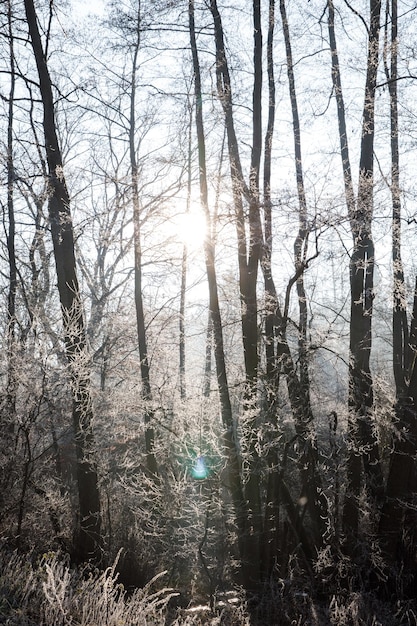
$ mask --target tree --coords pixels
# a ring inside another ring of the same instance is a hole
[[[416,426],[417,387],[416,348],[417,284],[409,284],[416,222],[411,159],[403,158],[408,145],[414,150],[415,85],[411,78],[413,7],[405,15],[395,0],[386,4],[383,42],[380,0],[359,4],[254,0],[249,4],[190,0],[185,4],[132,1],[120,8],[113,3],[94,34],[95,20],[55,19],[56,5],[35,8],[32,0],[21,5],[5,2],[0,14],[1,181],[4,235],[0,256],[0,318],[4,348],[0,371],[4,413],[11,435],[3,441],[1,533],[19,550],[69,548],[64,535],[73,500],[80,517],[75,557],[109,560],[122,547],[118,568],[123,586],[140,586],[161,568],[169,571],[169,586],[209,595],[214,608],[218,589],[242,585],[261,623],[316,622],[322,614],[335,623],[355,611],[360,622],[412,619],[415,574]],[[207,224],[205,246],[187,247],[180,229],[198,196]],[[59,286],[55,291],[51,269],[54,257]],[[395,590],[395,608],[383,602]],[[309,598],[298,603],[300,588]]]
[[[18,382],[16,357],[16,307],[17,275],[15,241],[16,230],[15,223],[14,189],[15,185],[14,176],[14,119],[16,76],[14,50],[13,15],[11,2],[7,2],[6,15],[9,43],[10,84],[7,102],[7,136],[6,151],[7,187],[6,206],[2,205],[3,217],[3,223],[6,234],[8,265],[8,286],[6,332],[7,342],[6,348],[7,358],[7,379],[5,396],[1,408],[1,423],[5,435],[6,447],[13,446],[13,435],[15,428],[16,406],[16,398]],[[1,477],[2,492],[6,492],[11,476],[11,464],[9,461],[2,470]]]
[[[253,579],[261,579],[261,536],[268,537],[275,523],[271,516],[271,505],[277,515],[279,495],[278,483],[284,498],[287,511],[296,532],[303,534],[302,526],[289,492],[278,473],[276,460],[270,455],[270,478],[266,510],[262,495],[261,464],[257,442],[263,419],[259,414],[258,391],[259,378],[257,277],[260,263],[264,272],[267,300],[268,335],[267,340],[267,387],[275,398],[271,403],[269,421],[274,411],[280,370],[284,372],[287,379],[290,400],[294,414],[297,434],[302,441],[299,465],[302,476],[302,487],[314,525],[314,536],[318,546],[321,542],[326,511],[326,501],[322,491],[317,470],[317,452],[309,431],[312,415],[308,399],[309,387],[305,383],[305,357],[303,361],[303,381],[299,379],[286,338],[290,290],[305,269],[305,260],[301,263],[298,250],[296,275],[287,287],[285,311],[281,314],[271,272],[271,230],[268,206],[270,199],[270,150],[273,129],[274,83],[269,63],[269,80],[270,106],[265,158],[264,186],[267,241],[265,246],[260,215],[260,166],[262,150],[261,98],[262,90],[262,35],[260,2],[253,3],[253,32],[254,40],[252,106],[251,126],[252,134],[249,181],[245,183],[235,125],[231,78],[225,49],[222,19],[216,2],[211,2],[210,7],[213,19],[216,50],[216,69],[218,97],[223,109],[228,143],[229,162],[238,246],[239,287],[241,300],[242,338],[245,364],[244,422],[241,446],[247,456],[245,462],[248,468],[245,480],[245,497],[248,503],[249,522],[251,539],[250,560],[253,566]],[[300,305],[305,318],[305,299],[299,282]],[[303,546],[309,558],[313,555],[305,536]],[[271,55],[273,29],[269,25],[269,59]],[[264,536],[263,513],[268,517]],[[273,494],[278,501],[272,504],[269,496]],[[278,336],[276,356],[273,349]],[[270,15],[274,11],[270,5]]]
[[[404,567],[406,574],[415,575],[415,569],[400,555],[408,550],[409,546],[402,546],[403,537],[409,526],[413,526],[414,522],[408,508],[411,503],[416,486],[415,461],[417,440],[416,403],[417,398],[415,364],[417,300],[417,282],[415,288],[410,327],[407,320],[407,294],[401,250],[401,201],[399,145],[398,100],[398,13],[397,0],[392,0],[391,5],[387,2],[386,11],[384,57],[385,74],[388,85],[390,102],[391,176],[390,186],[392,205],[392,259],[393,281],[392,331],[393,339],[393,369],[395,384],[395,428],[398,434],[394,434],[386,487],[386,498],[381,512],[380,531],[385,556],[392,565],[399,559],[398,567]],[[388,24],[390,20],[391,24],[388,37]],[[411,519],[405,524],[407,517]]]
[[[14,36],[12,28],[12,5],[9,0],[7,8],[7,15],[10,61],[10,88],[8,98],[7,152],[7,215],[8,221],[7,244],[9,267],[9,285],[7,319],[7,337],[8,379],[4,412],[6,419],[6,432],[14,428],[13,424],[15,420],[17,383],[16,376],[16,367],[14,360],[16,349],[15,345],[17,272],[15,242],[16,231],[15,220],[14,193],[15,180],[14,163],[14,117],[16,78],[14,51]]]
[[[301,133],[296,91],[290,34],[285,4],[285,0],[280,0],[280,10],[283,28],[286,53],[287,69],[293,126],[294,144],[294,154],[299,211],[299,226],[294,245],[294,261],[295,275],[291,282],[295,282],[297,291],[299,312],[298,333],[298,356],[299,362],[298,377],[296,370],[292,364],[292,384],[297,384],[292,396],[297,418],[296,426],[297,434],[303,442],[305,453],[300,455],[299,464],[302,480],[303,497],[307,498],[307,503],[314,528],[314,541],[317,548],[321,545],[325,531],[325,521],[328,515],[326,499],[323,495],[322,483],[317,469],[318,461],[317,443],[312,423],[313,417],[310,396],[309,366],[307,352],[308,345],[307,340],[308,307],[307,298],[304,282],[304,273],[311,259],[308,258],[308,225],[307,204],[304,183],[302,154],[301,149]]]
[[[70,198],[65,178],[55,119],[55,112],[52,83],[38,25],[38,19],[33,0],[25,0],[26,19],[39,78],[39,86],[43,109],[43,127],[48,174],[49,196],[48,205],[64,331],[66,353],[68,360],[72,391],[73,405],[72,416],[77,458],[77,479],[79,503],[79,533],[76,548],[78,558],[84,560],[90,559],[101,560],[101,516],[97,469],[94,461],[93,416],[92,402],[89,389],[89,360],[86,343],[84,318],[76,271],[73,230],[70,209]]]
[[[350,539],[351,549],[355,545],[359,522],[359,498],[362,482],[362,463],[370,492],[376,500],[381,500],[384,487],[376,434],[373,425],[373,386],[370,368],[372,314],[374,294],[374,246],[372,238],[373,199],[374,187],[374,173],[375,99],[379,53],[380,14],[381,4],[378,0],[370,1],[370,18],[368,34],[367,70],[362,120],[358,191],[356,199],[353,186],[346,127],[345,112],[334,26],[334,4],[329,0],[328,5],[329,15],[328,19],[330,46],[332,57],[332,80],[337,104],[340,146],[347,208],[353,240],[353,248],[350,259],[350,286],[351,304],[350,327],[349,388],[349,445],[347,467],[347,489],[343,512],[345,533]]]
[[[154,453],[154,431],[152,423],[153,413],[151,406],[152,400],[152,395],[150,379],[150,371],[147,347],[142,289],[142,255],[140,225],[141,220],[139,190],[138,182],[139,172],[136,155],[135,119],[136,115],[136,78],[138,57],[141,41],[141,4],[139,0],[135,25],[136,33],[136,39],[134,43],[131,74],[130,96],[129,133],[129,149],[131,172],[134,233],[134,258],[135,301],[140,364],[144,405],[145,427],[145,445],[148,471],[157,476],[157,465]]]
[[[193,65],[196,106],[196,112],[195,116],[199,159],[199,170],[200,198],[206,218],[207,232],[204,248],[207,277],[209,289],[209,305],[213,336],[215,361],[223,425],[223,443],[228,462],[228,474],[229,486],[234,506],[239,536],[240,555],[243,561],[243,579],[246,586],[253,584],[253,574],[248,556],[253,556],[250,544],[248,546],[248,512],[241,481],[236,439],[227,376],[223,340],[223,334],[216,275],[214,251],[214,243],[212,237],[211,220],[208,199],[204,127],[202,111],[202,92],[200,70],[195,30],[194,7],[194,0],[189,0],[189,31]]]

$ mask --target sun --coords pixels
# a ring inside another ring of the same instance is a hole
[[[206,220],[200,205],[196,203],[192,203],[188,211],[180,212],[174,216],[172,223],[172,227],[175,233],[176,238],[184,245],[186,246],[188,251],[192,252],[201,249],[203,246],[207,231]]]

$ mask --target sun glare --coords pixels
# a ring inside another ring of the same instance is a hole
[[[194,206],[189,210],[191,211],[178,214],[175,218],[173,224],[176,235],[181,242],[186,245],[189,251],[193,251],[202,248],[206,233],[206,220],[200,208]]]

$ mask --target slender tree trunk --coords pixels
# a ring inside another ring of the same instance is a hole
[[[373,423],[373,383],[370,368],[370,359],[372,340],[372,320],[374,289],[374,247],[372,237],[373,197],[373,157],[376,79],[378,66],[379,50],[380,13],[381,5],[380,0],[371,0],[367,71],[362,126],[361,153],[360,157],[358,195],[355,210],[350,219],[353,241],[353,250],[350,262],[351,307],[350,328],[349,395],[349,427],[350,447],[348,456],[347,497],[344,510],[344,533],[354,541],[358,529],[359,513],[359,499],[361,482],[361,456],[369,491],[379,501],[383,493],[383,479],[378,450],[377,437]]]
[[[13,434],[15,423],[17,383],[16,348],[16,309],[17,275],[15,243],[14,182],[15,175],[14,170],[14,107],[16,76],[15,71],[14,44],[14,37],[12,27],[13,20],[11,0],[9,0],[7,11],[10,65],[10,86],[8,100],[7,141],[7,215],[8,225],[6,233],[9,268],[9,281],[7,315],[7,384],[3,418],[3,425],[6,433]]]
[[[328,0],[328,26],[331,56],[331,65],[332,69],[331,73],[337,108],[337,113],[339,132],[339,137],[346,202],[349,216],[353,216],[355,212],[356,200],[353,184],[350,160],[347,131],[345,110],[338,54],[335,31],[335,16],[333,0]]]
[[[263,243],[263,238],[260,220],[260,210],[259,183],[262,148],[262,48],[261,6],[260,0],[253,0],[253,37],[254,41],[253,58],[253,67],[254,77],[252,97],[252,145],[249,181],[250,198],[249,205],[249,244],[247,261],[241,258],[240,269],[240,287],[242,307],[242,325],[246,378],[245,419],[246,425],[246,444],[249,454],[247,476],[244,490],[250,511],[249,518],[252,554],[248,555],[258,579],[261,575],[261,539],[263,532],[263,525],[261,499],[261,463],[257,447],[259,423],[258,390],[258,367],[259,363],[258,346],[258,318],[257,285],[258,271]]]
[[[291,405],[296,423],[296,429],[303,442],[301,446],[306,454],[299,460],[304,492],[308,494],[308,506],[312,514],[315,538],[314,543],[319,546],[322,539],[327,506],[321,489],[316,467],[317,463],[316,451],[310,447],[311,439],[305,429],[300,428],[305,410],[311,418],[312,414],[309,407],[302,408],[302,387],[286,339],[286,320],[281,313],[271,270],[272,254],[272,204],[270,191],[271,187],[271,159],[275,114],[275,88],[273,54],[273,47],[275,16],[275,0],[269,0],[269,10],[267,52],[267,63],[269,102],[264,154],[264,229],[265,235],[261,266],[263,273],[265,289],[266,384],[266,418],[275,439],[279,433],[279,425],[277,419],[279,386],[281,372],[286,376]],[[281,562],[280,548],[285,553],[283,548],[280,524],[280,506],[283,505],[292,529],[303,550],[308,569],[310,569],[314,552],[311,541],[300,520],[299,512],[293,502],[288,488],[283,477],[286,461],[279,458],[278,452],[274,446],[269,446],[264,529],[263,542],[263,574],[267,579],[276,564],[285,569],[285,563]],[[276,335],[279,341],[275,351]]]
[[[131,180],[134,232],[134,271],[135,303],[138,341],[142,387],[142,393],[145,428],[145,448],[147,468],[152,475],[156,477],[158,469],[154,451],[154,429],[152,424],[153,420],[152,393],[146,334],[145,318],[143,301],[142,268],[141,225],[141,216],[139,192],[139,173],[137,161],[135,140],[136,130],[136,93],[137,61],[140,47],[141,19],[141,4],[138,0],[138,8],[137,21],[135,26],[137,37],[133,54],[131,77],[129,134],[129,149],[131,172]]]
[[[329,36],[332,59],[332,78],[337,104],[340,143],[346,200],[353,241],[353,249],[350,261],[351,314],[350,327],[348,456],[347,467],[347,487],[343,513],[343,526],[351,548],[355,545],[359,524],[359,497],[362,484],[362,463],[370,492],[378,502],[383,494],[383,480],[376,435],[373,424],[373,383],[370,369],[371,331],[373,300],[374,248],[372,238],[373,196],[373,154],[376,80],[379,56],[380,0],[370,0],[370,19],[364,106],[363,111],[358,193],[356,202],[353,189],[346,127],[345,112],[334,25],[334,6],[332,0],[328,0],[328,18]]]
[[[217,60],[216,69],[218,95],[224,111],[228,143],[228,150],[237,228],[240,293],[242,305],[242,329],[247,387],[247,393],[250,397],[257,382],[258,368],[258,357],[257,304],[256,287],[258,267],[263,241],[259,207],[259,171],[262,141],[261,130],[262,49],[262,33],[260,23],[260,3],[255,0],[253,4],[254,30],[254,75],[253,98],[253,134],[249,188],[245,183],[242,171],[234,122],[232,100],[232,89],[225,48],[222,22],[216,0],[211,0],[210,7],[213,17]],[[247,244],[246,238],[243,199],[249,204],[249,239]]]
[[[185,362],[185,311],[186,297],[187,277],[188,247],[186,241],[184,241],[182,258],[181,271],[180,301],[179,322],[179,374],[180,396],[183,401],[186,397],[186,381],[185,377],[186,373]],[[190,209],[192,177],[191,167],[192,147],[192,133],[193,111],[193,105],[189,101],[188,140],[187,169],[187,187],[186,210],[186,214],[189,214]]]
[[[194,0],[189,0],[189,30],[194,74],[196,105],[196,126],[198,146],[200,197],[201,203],[206,217],[207,229],[207,235],[204,247],[206,268],[209,290],[209,304],[212,323],[215,361],[224,431],[223,438],[224,448],[226,453],[229,487],[234,507],[238,532],[238,540],[240,553],[242,560],[242,573],[245,586],[250,587],[254,581],[250,563],[248,559],[248,510],[244,495],[240,474],[240,466],[226,370],[221,316],[218,296],[217,281],[215,266],[214,244],[212,234],[211,219],[208,201],[206,166],[205,138],[203,120],[201,78],[195,31]]]
[[[206,399],[210,397],[211,386],[212,364],[213,335],[213,327],[212,320],[210,312],[209,312],[207,324],[205,350],[204,376],[203,383],[203,395]]]
[[[92,425],[93,419],[92,403],[89,388],[89,359],[86,346],[85,327],[76,271],[73,231],[70,209],[70,200],[64,174],[61,152],[57,136],[52,86],[46,59],[42,44],[33,0],[24,1],[30,37],[38,72],[43,109],[43,126],[48,169],[49,197],[49,214],[65,337],[66,354],[68,359],[73,398],[73,424],[77,458],[77,478],[79,502],[79,520],[80,526],[76,549],[80,560],[92,559],[99,560],[101,556],[101,517],[97,470],[94,460],[94,446]]]
[[[386,40],[384,50],[390,49],[390,69],[388,65],[384,54],[390,101],[391,159],[391,186],[392,212],[392,255],[393,277],[393,368],[397,399],[408,394],[407,377],[410,365],[409,337],[406,306],[407,300],[405,285],[403,265],[401,255],[401,205],[400,182],[399,147],[398,114],[398,89],[397,85],[398,77],[397,65],[398,51],[398,21],[397,0],[391,0],[391,22],[390,45]],[[388,22],[389,0],[387,0],[387,20]]]
[[[259,264],[263,245],[263,237],[259,205],[259,181],[260,161],[262,150],[262,110],[261,106],[262,76],[262,43],[261,12],[259,0],[253,1],[253,22],[254,44],[253,60],[254,78],[252,101],[252,144],[249,186],[244,183],[234,122],[232,100],[232,90],[225,48],[222,22],[216,0],[211,0],[210,7],[213,18],[217,61],[216,70],[218,96],[223,108],[228,144],[228,151],[236,222],[238,249],[239,281],[241,304],[242,333],[246,380],[244,403],[245,437],[245,446],[248,451],[248,464],[247,479],[245,483],[245,495],[249,504],[252,550],[253,572],[258,567],[260,573],[260,548],[259,543],[262,531],[262,523],[260,489],[260,462],[256,448],[257,432],[259,425],[258,398],[258,322],[257,281]],[[244,202],[248,202],[248,220],[244,215]],[[246,224],[249,232],[247,241]]]
[[[235,208],[237,229],[240,291],[242,306],[242,329],[247,387],[247,393],[251,395],[256,384],[258,372],[257,311],[256,287],[258,267],[262,249],[263,239],[259,207],[259,172],[262,147],[261,122],[262,115],[261,102],[262,76],[262,34],[260,18],[260,0],[253,1],[254,35],[254,71],[252,131],[253,131],[249,188],[245,183],[241,165],[233,115],[232,96],[232,89],[225,48],[222,22],[216,0],[211,0],[210,7],[213,17],[217,60],[216,69],[218,95],[224,111],[228,143],[228,149],[233,196]],[[246,237],[243,198],[249,205],[249,240],[247,245]]]
[[[311,407],[307,352],[307,301],[303,276],[307,261],[307,242],[308,238],[307,221],[307,206],[303,175],[301,145],[301,136],[292,53],[291,40],[288,21],[285,0],[280,0],[280,11],[283,29],[286,53],[288,81],[293,124],[294,152],[297,190],[299,205],[299,228],[294,244],[294,253],[295,277],[299,309],[299,329],[298,350],[299,372],[295,377],[296,372],[291,369],[294,365],[287,369],[288,375],[287,379],[290,397],[297,398],[296,405],[296,431],[303,441],[308,442],[307,446],[302,446],[302,452],[299,462],[299,466],[301,471],[303,496],[307,498],[307,505],[310,511],[313,524],[316,546],[321,546],[324,532],[324,521],[327,515],[327,504],[322,492],[321,482],[317,469],[318,454],[316,439],[312,424],[313,416]],[[285,352],[288,357],[288,352],[285,348]]]
[[[276,103],[273,53],[275,18],[275,0],[269,0],[267,48],[268,110],[267,127],[265,137],[263,177],[264,235],[264,244],[261,261],[264,280],[265,298],[265,355],[266,363],[265,386],[266,405],[265,409],[266,423],[270,431],[270,439],[276,441],[278,433],[278,422],[277,417],[279,382],[280,378],[275,357],[275,288],[273,284],[271,272],[272,254],[272,208],[271,189],[272,147],[275,119],[275,107]],[[272,573],[274,566],[280,562],[280,516],[281,496],[279,460],[277,446],[269,443],[267,462],[267,469],[268,473],[266,487],[264,526],[262,542],[263,550],[262,558],[264,578],[268,578]]]
[[[414,354],[414,348],[411,343],[407,320],[407,300],[401,251],[401,212],[399,155],[397,70],[398,46],[398,21],[397,0],[391,0],[391,16],[389,10],[389,1],[387,0],[386,11],[386,31],[389,20],[391,24],[389,45],[386,36],[385,51],[390,50],[390,68],[385,54],[384,58],[390,98],[391,150],[392,240],[393,292],[393,367],[396,391],[396,402],[395,407],[396,429],[401,435],[394,438],[387,481],[386,496],[381,516],[380,529],[385,557],[392,563],[398,558],[404,529],[404,522],[407,506],[415,490],[416,479],[415,464],[417,440],[417,421],[416,404],[409,383],[413,376],[411,368]],[[415,297],[413,313],[413,321],[417,314]]]
[[[179,378],[180,396],[183,401],[186,397],[186,381],[185,377],[186,371],[185,362],[186,364],[185,355],[185,309],[186,299],[187,277],[187,265],[188,253],[187,246],[184,242],[181,266],[180,304],[179,315]]]
[[[213,333],[213,326],[210,312],[209,312],[207,324],[205,351],[204,381],[203,386],[203,395],[208,398],[210,396],[212,367]],[[226,135],[226,131],[224,129],[219,162],[214,205],[213,216],[211,220],[211,229],[210,236],[213,246],[213,250],[215,251],[216,240],[217,236],[217,225],[221,187],[222,173]]]
[[[267,405],[272,407],[276,399],[278,388],[274,388],[275,359],[274,332],[275,306],[275,288],[271,285],[272,279],[271,271],[272,253],[272,210],[271,187],[272,145],[275,121],[275,108],[276,104],[275,85],[273,52],[275,17],[275,0],[269,0],[269,9],[267,51],[268,98],[268,113],[267,128],[265,137],[263,195],[264,203],[264,243],[261,261],[261,265],[263,270],[265,291],[265,322],[266,356],[267,392]]]
[[[295,269],[298,276],[296,283],[299,309],[299,331],[298,350],[300,383],[305,396],[310,394],[310,385],[308,369],[307,348],[307,321],[308,317],[307,300],[304,284],[304,268],[307,257],[308,242],[307,213],[307,204],[304,183],[301,146],[301,134],[297,100],[290,33],[286,10],[285,0],[280,0],[280,9],[283,28],[286,52],[288,81],[293,123],[294,151],[297,190],[299,205],[299,227],[294,246],[294,257]]]

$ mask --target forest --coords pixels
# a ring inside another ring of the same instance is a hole
[[[12,626],[260,625],[417,626],[417,189],[417,3],[408,0],[188,0],[0,0],[0,198],[2,219],[0,247],[0,623]]]

